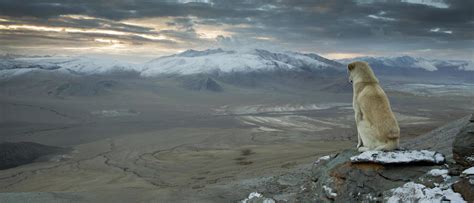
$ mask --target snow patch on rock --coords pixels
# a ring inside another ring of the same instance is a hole
[[[432,176],[442,176],[445,180],[449,177],[448,174],[448,170],[446,169],[433,169],[429,171],[428,174]]]
[[[432,188],[427,188],[426,186],[412,182],[407,182],[403,186],[390,190],[394,194],[386,199],[388,203],[409,202],[418,202],[422,203],[435,202],[440,202],[448,200],[451,202],[455,202],[459,203],[466,202],[459,193],[454,192],[452,189],[448,189],[444,190],[438,187]]]
[[[337,197],[337,193],[333,192],[333,189],[325,185],[323,185],[323,188],[326,194],[326,196],[327,196],[331,198]]]
[[[467,169],[462,172],[462,174],[467,175],[474,175],[474,167],[471,167]]]
[[[248,203],[253,202],[259,200],[261,200],[257,202],[268,203],[275,203],[275,200],[274,200],[270,198],[266,198],[261,194],[257,192],[251,192],[248,197],[241,201],[241,203]]]
[[[350,159],[352,163],[368,162],[384,164],[389,164],[412,163],[426,163],[441,164],[445,162],[445,157],[440,153],[434,151],[422,150],[408,150],[406,151],[391,151],[387,152],[381,151],[367,151],[360,154],[356,156],[351,157]]]
[[[332,157],[329,155],[325,155],[327,156],[323,156],[318,159],[314,162],[314,165],[316,165],[323,161],[326,161],[330,159]]]

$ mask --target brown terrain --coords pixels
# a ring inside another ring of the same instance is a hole
[[[0,85],[0,142],[30,142],[67,149],[67,152],[51,155],[28,164],[0,170],[0,201],[118,201],[122,202],[159,200],[165,202],[226,202],[244,199],[264,178],[307,166],[319,157],[356,146],[356,139],[352,107],[352,92],[312,90],[285,91],[268,88],[244,88],[224,85],[224,91],[220,92],[190,90],[176,84],[173,80],[161,79],[112,78],[91,77],[80,81],[36,76],[32,79],[25,76],[17,80],[3,81]],[[443,95],[423,96],[391,90],[387,92],[401,127],[401,141],[407,141],[451,121],[462,117],[473,111],[474,103],[472,97]]]

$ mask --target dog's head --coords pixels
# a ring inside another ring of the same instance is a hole
[[[356,61],[349,64],[348,67],[349,81],[350,83],[365,82],[378,82],[377,78],[376,77],[368,63],[360,61]]]

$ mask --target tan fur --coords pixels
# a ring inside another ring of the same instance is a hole
[[[353,84],[353,106],[355,113],[355,118],[358,134],[358,143],[357,147],[359,151],[378,150],[393,150],[399,147],[400,130],[396,119],[391,109],[389,101],[384,91],[380,86],[378,81],[369,65],[365,62],[354,62],[348,65],[349,79]]]

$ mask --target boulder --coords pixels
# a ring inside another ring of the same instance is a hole
[[[471,115],[471,117],[469,121],[460,131],[456,136],[453,145],[453,158],[456,162],[458,164],[466,168],[474,166],[474,115]]]
[[[464,199],[468,202],[474,202],[474,166],[470,168],[463,171],[460,178],[457,182],[453,184],[453,190],[456,192],[460,193]]]

